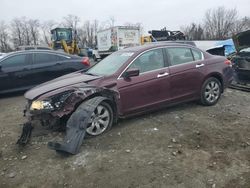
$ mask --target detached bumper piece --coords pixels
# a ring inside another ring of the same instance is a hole
[[[28,123],[24,123],[22,133],[20,137],[17,142],[17,144],[22,145],[26,145],[28,142],[31,136],[31,135],[33,128],[33,127],[30,122],[26,122]]]
[[[53,142],[49,142],[48,145],[49,148],[55,150],[59,152],[64,152],[72,154],[76,154],[78,153],[83,142],[83,140],[86,134],[86,130],[89,123],[90,123],[91,117],[92,114],[100,102],[101,102],[107,98],[101,97],[96,97],[92,99],[90,99],[80,105],[77,109],[71,116],[68,121],[66,127],[66,135],[62,143]]]
[[[229,84],[229,88],[235,89],[243,91],[250,92],[250,79],[248,80],[246,80],[240,79],[238,74],[236,73],[235,72],[234,79],[230,85]],[[250,70],[249,73],[250,75]]]
[[[246,83],[238,83],[234,81],[233,81],[229,87],[233,89],[235,89],[243,91],[250,92],[250,84]]]

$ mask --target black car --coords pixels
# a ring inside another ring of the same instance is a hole
[[[0,94],[12,92],[17,91],[26,90],[34,86],[39,84],[50,80],[63,75],[69,73],[79,70],[88,68],[90,65],[88,57],[81,57],[60,52],[48,50],[30,50],[28,51],[21,51],[10,53],[1,58],[0,59]]]

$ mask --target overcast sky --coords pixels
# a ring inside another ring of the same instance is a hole
[[[206,10],[211,8],[215,8],[219,6],[224,6],[227,8],[237,8],[240,17],[250,16],[250,0],[174,0],[0,0],[0,20],[3,20],[7,22],[14,18],[24,16],[28,18],[43,20],[50,20],[61,21],[63,17],[67,16],[69,14],[74,14],[81,18],[81,21],[92,20],[96,19],[102,22],[109,19],[111,17],[115,17],[115,25],[122,25],[127,22],[134,23],[142,23],[145,29],[145,30],[160,29],[166,26],[166,28],[172,30],[179,29],[180,26],[187,25],[192,22],[200,22],[202,19]]]

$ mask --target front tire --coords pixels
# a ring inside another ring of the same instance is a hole
[[[86,133],[90,136],[97,136],[107,131],[111,128],[113,123],[113,119],[114,115],[113,110],[109,104],[103,101],[99,104],[98,105],[94,111],[91,116],[91,119],[87,126]]]
[[[201,104],[207,106],[215,105],[218,101],[221,95],[222,87],[222,86],[221,82],[217,79],[213,77],[210,77],[203,83],[201,91]]]

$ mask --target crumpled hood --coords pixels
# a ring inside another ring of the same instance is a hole
[[[234,44],[237,52],[241,52],[239,51],[245,48],[249,48],[250,46],[250,30],[248,30],[237,34],[232,37],[233,39]]]
[[[46,93],[62,88],[73,85],[81,83],[87,83],[90,81],[92,81],[100,78],[100,76],[96,76],[90,75],[85,74],[79,71],[77,72],[71,73],[61,77],[59,77],[50,81],[46,82],[31,89],[27,91],[24,95],[26,99],[28,99],[32,100],[37,97]]]

